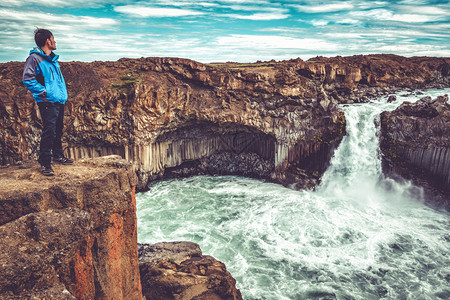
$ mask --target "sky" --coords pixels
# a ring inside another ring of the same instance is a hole
[[[187,58],[202,62],[250,62],[299,58],[305,60],[317,56],[327,56],[390,53],[405,56],[450,56],[450,1],[432,0],[355,1],[351,0],[334,1],[306,0],[156,0],[152,1],[102,0],[0,0],[0,62],[23,61],[27,58],[30,49],[35,47],[33,32],[37,27],[51,30],[55,38],[60,61],[96,61],[115,60],[125,57],[135,58],[144,57],[176,57]]]

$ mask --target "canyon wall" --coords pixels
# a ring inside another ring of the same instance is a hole
[[[40,174],[37,162],[30,161],[14,166],[0,168],[0,273],[0,299],[142,299],[137,244],[136,207],[134,194],[137,178],[130,165],[118,156],[81,160],[70,166],[54,165],[56,176],[48,178]]]
[[[425,97],[415,103],[405,102],[392,112],[383,112],[380,117],[381,123],[381,135],[380,146],[383,156],[383,169],[386,174],[398,174],[405,178],[410,179],[424,187],[428,197],[434,205],[445,208],[450,211],[450,106],[447,95],[435,98]]]
[[[68,86],[69,100],[66,106],[64,146],[67,155],[75,159],[117,154],[131,162],[139,179],[138,189],[144,189],[149,180],[165,176],[179,176],[197,174],[235,174],[263,178],[298,188],[310,188],[317,184],[328,163],[333,151],[345,133],[345,119],[336,104],[358,102],[400,89],[449,86],[449,60],[445,58],[407,58],[391,55],[360,56],[328,58],[318,57],[305,62],[299,59],[279,62],[204,64],[189,60],[174,58],[156,58],[124,59],[114,62],[76,62],[60,63]],[[41,124],[34,101],[21,82],[23,62],[0,63],[0,163],[4,165],[23,160],[36,158]]]

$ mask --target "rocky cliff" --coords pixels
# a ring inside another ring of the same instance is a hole
[[[99,158],[92,160],[81,160],[70,166],[54,166],[57,176],[50,178],[43,176],[38,170],[37,162],[26,161],[22,165],[0,168],[0,299],[142,299],[139,269],[134,191],[138,179],[129,164],[117,156]]]
[[[286,184],[295,184],[299,188],[314,186],[327,166],[333,150],[343,136],[345,129],[345,119],[336,104],[360,101],[401,88],[449,86],[449,60],[441,58],[407,58],[391,55],[373,55],[329,58],[318,57],[305,62],[299,59],[281,62],[260,62],[252,64],[240,64],[232,63],[207,65],[185,59],[161,58],[122,59],[116,62],[62,63],[62,71],[68,84],[69,100],[66,106],[64,145],[68,155],[76,159],[113,154],[118,154],[132,163],[139,178],[138,188],[144,188],[149,180],[163,176],[180,176],[196,174],[236,174],[269,179]],[[25,159],[36,158],[41,123],[33,99],[21,82],[23,63],[13,62],[0,65],[0,164],[11,164]]]
[[[36,161],[26,161],[16,166],[0,168],[0,299],[146,299],[223,299],[242,299],[235,281],[227,270],[224,264],[209,256],[204,256],[197,244],[186,242],[160,243],[153,245],[139,245],[138,251],[135,193],[137,178],[130,164],[118,156],[107,156],[99,158],[79,160],[72,165],[54,165],[56,176],[50,178],[40,174]]]
[[[138,188],[144,188],[149,180],[163,176],[182,176],[196,174],[236,174],[269,179],[286,184],[295,184],[299,188],[314,186],[327,166],[333,150],[343,136],[345,129],[345,119],[336,104],[360,101],[397,89],[448,86],[449,81],[448,72],[449,60],[441,58],[406,58],[390,55],[363,56],[328,58],[317,57],[308,61],[260,62],[252,64],[240,64],[232,63],[207,65],[185,59],[161,58],[122,59],[116,62],[62,63],[62,71],[68,84],[69,98],[66,108],[64,146],[68,155],[76,159],[112,154],[118,154],[132,163],[139,178]],[[0,63],[0,163],[4,165],[31,158],[36,158],[41,125],[34,101],[21,82],[22,62]]]
[[[425,187],[425,191],[429,193],[428,197],[435,205],[447,208],[450,212],[450,106],[447,95],[435,98],[425,97],[415,103],[405,102],[395,110],[391,112],[383,112],[380,117],[381,123],[381,136],[380,145],[383,155],[383,168],[385,173],[392,174],[398,174],[405,178],[411,179],[415,182]]]

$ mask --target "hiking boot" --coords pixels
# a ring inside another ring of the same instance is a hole
[[[41,173],[46,176],[53,176],[54,174],[54,172],[51,166],[52,165],[41,165]]]
[[[53,163],[66,164],[72,164],[73,162],[74,161],[70,159],[65,157],[56,157],[58,158],[53,158]]]

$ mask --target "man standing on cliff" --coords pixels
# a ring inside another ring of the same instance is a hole
[[[56,43],[52,34],[49,30],[43,29],[37,29],[34,36],[37,47],[31,50],[30,54],[25,63],[23,75],[23,83],[31,92],[38,105],[42,120],[43,128],[41,138],[39,156],[38,160],[41,165],[41,171],[43,175],[50,176],[55,175],[51,166],[52,158],[54,163],[70,164],[74,161],[64,157],[61,141],[63,130],[64,105],[68,98],[67,93],[66,85],[59,66],[58,60],[59,56],[52,51],[56,49]]]

